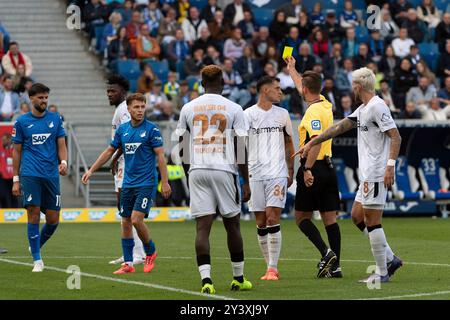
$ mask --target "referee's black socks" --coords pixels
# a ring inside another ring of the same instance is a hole
[[[319,231],[315,225],[314,225],[310,219],[305,219],[300,222],[299,227],[300,229],[316,247],[319,251],[320,252],[322,257],[326,255],[328,248],[322,238]]]
[[[332,251],[336,254],[337,258],[337,261],[338,265],[340,261],[341,241],[341,237],[339,225],[335,223],[325,227],[328,237],[329,244]]]

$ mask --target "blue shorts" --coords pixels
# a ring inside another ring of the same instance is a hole
[[[49,210],[60,211],[61,205],[60,182],[59,177],[55,178],[47,178],[27,176],[21,176],[20,179],[23,198],[23,203],[24,209],[31,205],[40,207],[42,212],[45,213],[45,210]]]
[[[131,217],[133,211],[138,211],[144,214],[147,219],[151,206],[152,208],[153,200],[156,194],[156,186],[154,187],[148,187],[126,188],[122,188],[121,192],[120,205],[121,206],[120,215],[123,217]]]

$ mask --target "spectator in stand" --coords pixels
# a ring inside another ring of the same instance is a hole
[[[277,70],[272,63],[267,63],[264,65],[263,72],[263,76],[266,76],[275,77],[277,73]]]
[[[324,70],[325,74],[327,77],[331,77],[332,79],[336,79],[338,69],[342,67],[343,59],[344,59],[342,55],[342,47],[340,43],[334,43],[332,49],[331,55],[329,56],[325,56],[323,61],[324,63]]]
[[[440,55],[437,69],[438,71],[438,75],[442,78],[446,77],[450,75],[450,40],[447,40],[445,50],[446,48],[445,52]]]
[[[407,56],[406,59],[407,57],[410,61],[414,70],[416,69],[416,67],[417,63],[421,60],[421,56],[420,56],[418,47],[416,45],[412,45],[410,48],[410,52]]]
[[[180,111],[184,105],[188,103],[190,100],[190,92],[189,88],[188,83],[186,80],[182,80],[180,83],[179,93],[176,100],[176,106],[178,111]]]
[[[414,40],[408,37],[408,29],[403,27],[401,27],[399,33],[399,37],[393,40],[392,42],[392,46],[394,50],[395,55],[400,58],[403,58],[407,56],[410,52],[410,50],[411,46],[415,45],[415,44]]]
[[[21,64],[19,64],[17,68],[16,74],[12,76],[13,83],[13,87],[14,89],[19,85],[22,80],[22,79],[26,77],[25,72],[25,65]]]
[[[314,55],[318,56],[321,58],[325,57],[323,56],[328,56],[329,46],[329,41],[326,35],[321,31],[323,30],[317,30],[313,35],[313,37],[311,43],[313,50]]]
[[[349,94],[345,94],[341,96],[340,101],[340,107],[337,111],[336,113],[336,117],[339,119],[342,119],[347,117],[354,112],[354,109],[352,107],[352,99],[350,95]]]
[[[312,25],[322,27],[325,23],[325,18],[322,12],[322,7],[320,2],[316,2],[314,5],[312,12],[310,13],[310,17]]]
[[[358,53],[358,46],[359,44],[356,38],[355,28],[351,27],[347,29],[346,30],[346,35],[342,43],[343,53],[344,57],[347,58],[351,58]]]
[[[227,39],[224,44],[224,48],[223,53],[224,57],[229,58],[234,62],[235,62],[243,55],[244,47],[246,46],[246,42],[242,37],[242,33],[240,29],[236,27],[232,28],[231,38]]]
[[[437,95],[438,98],[441,104],[441,108],[443,108],[450,104],[450,76],[447,76],[445,79],[444,85],[442,89],[440,89]]]
[[[286,21],[286,16],[285,12],[280,10],[281,11],[275,11],[274,18],[271,22],[269,26],[270,37],[277,43],[281,42],[285,39],[286,35],[289,31],[289,26]]]
[[[168,82],[164,85],[163,90],[164,94],[169,98],[169,100],[175,101],[179,93],[179,85],[176,80],[177,76],[178,75],[174,72],[169,72],[168,77]]]
[[[150,117],[150,120],[157,121],[157,122],[162,121],[168,121],[173,122],[178,121],[179,117],[179,115],[175,113],[174,108],[174,103],[171,101],[163,101],[160,105],[161,113],[157,114],[159,115],[154,115],[154,118]]]
[[[274,69],[276,70],[280,69],[278,67],[279,64],[278,61],[278,57],[279,55],[276,46],[269,46],[266,54],[261,60],[261,65],[264,66],[269,63],[273,65]]]
[[[354,69],[358,69],[367,66],[368,63],[373,62],[369,54],[369,50],[367,44],[362,42],[359,46],[358,50],[358,54],[353,57],[353,63]]]
[[[8,47],[9,49],[10,42],[10,38],[9,34],[6,29],[2,26],[1,21],[0,23],[0,62]],[[0,67],[0,75],[1,73],[1,65]]]
[[[304,71],[312,70],[315,63],[315,58],[312,54],[311,56],[311,51],[310,47],[308,43],[303,43],[300,45],[299,52],[299,56],[297,60],[295,65],[298,72],[301,73],[306,72]]]
[[[33,68],[31,59],[24,53],[20,52],[18,43],[13,40],[10,44],[8,52],[3,56],[2,61],[2,66],[5,73],[12,76],[17,74],[17,69],[19,65],[25,65],[25,74],[28,78],[32,73]]]
[[[214,64],[217,65],[222,65],[222,62],[221,57],[219,52],[215,46],[208,46],[206,53],[206,57],[205,55],[203,59],[203,64],[206,65]]]
[[[175,37],[168,45],[166,49],[165,56],[169,62],[170,69],[173,71],[176,71],[176,66],[178,61],[184,61],[190,57],[190,48],[188,42],[184,38],[183,30],[180,28],[176,30]]]
[[[228,26],[224,24],[223,19],[223,12],[219,10],[217,10],[214,15],[214,19],[212,22],[208,23],[208,28],[211,34],[212,39],[217,43],[221,45],[220,46],[222,49],[224,41],[228,38],[230,32],[230,28]]]
[[[359,25],[358,18],[356,13],[353,8],[353,5],[351,0],[345,0],[344,5],[344,10],[341,15],[340,19],[340,23],[341,27],[346,29],[349,28],[354,27]]]
[[[299,23],[295,25],[298,29],[300,39],[306,39],[310,38],[311,34],[316,31],[320,29],[320,27],[318,26],[314,26],[311,22],[306,12],[304,11],[300,11],[299,14]]]
[[[237,103],[242,106],[246,105],[250,99],[250,95],[246,88],[241,76],[238,71],[233,69],[233,61],[228,58],[224,59],[223,71],[224,87],[222,93],[223,96]]]
[[[423,104],[426,108],[430,108],[431,99],[437,95],[437,91],[433,84],[432,86],[429,79],[425,77],[420,77],[419,80],[418,86],[410,88],[407,94],[406,98],[406,102],[412,102],[418,106],[419,110],[422,109]]]
[[[294,89],[295,89],[295,85],[287,69],[287,67],[285,63],[284,63],[282,67],[282,70],[276,76],[280,81],[280,85],[282,92],[286,95],[291,94]]]
[[[373,61],[378,63],[382,58],[383,55],[385,51],[385,43],[383,39],[381,39],[381,35],[379,30],[375,30],[371,32],[371,37],[369,41],[369,53]]]
[[[398,0],[390,6],[391,14],[397,24],[398,25],[402,25],[403,22],[407,20],[408,13],[407,12],[408,10],[413,8],[413,6],[408,1],[404,0]]]
[[[385,53],[379,63],[379,69],[384,75],[386,80],[391,83],[393,81],[395,74],[395,72],[398,67],[400,63],[400,58],[396,56],[395,55],[393,47],[390,45],[388,45],[385,50]]]
[[[140,93],[144,94],[148,93],[152,90],[154,81],[156,80],[156,77],[153,72],[151,67],[148,63],[142,62],[141,63],[141,69],[142,73],[137,82],[137,92]]]
[[[336,86],[339,91],[341,95],[351,92],[352,88],[351,84],[352,82],[353,61],[349,58],[345,58],[343,62],[343,67],[338,69],[336,80]]]
[[[108,68],[114,72],[117,72],[117,65],[118,61],[122,61],[133,58],[132,53],[131,46],[129,41],[127,37],[127,32],[125,27],[120,27],[118,31],[118,36],[113,40],[111,42],[108,46]]]
[[[445,108],[441,108],[439,98],[435,97],[431,99],[429,108],[424,105],[419,105],[418,108],[420,112],[421,110],[423,120],[434,121],[444,121],[450,118],[450,105],[446,106]]]
[[[299,23],[298,19],[300,11],[304,10],[303,6],[302,5],[302,0],[291,0],[290,4],[289,2],[288,2],[276,9],[282,11],[283,11],[286,17],[286,21],[289,25],[293,25]]]
[[[258,100],[257,84],[256,82],[252,82],[249,87],[250,99],[248,103],[244,106],[243,107],[244,110],[256,104]]]
[[[441,22],[437,25],[435,32],[435,43],[439,44],[439,49],[442,54],[445,50],[445,44],[449,39],[450,41],[450,12],[447,12],[443,14],[443,18]]]
[[[27,103],[30,107],[31,109],[32,105],[28,94],[28,92],[33,84],[33,80],[31,78],[27,77],[23,77],[17,87],[14,88],[14,91],[19,95],[20,103]]]
[[[368,63],[367,62],[366,67],[369,69],[374,73],[375,77],[375,89],[376,91],[380,90],[381,81],[384,79],[384,75],[380,72],[379,72],[377,64],[374,62],[372,61]]]
[[[144,24],[148,25],[150,31],[150,35],[153,37],[157,37],[160,24],[161,21],[163,17],[162,13],[158,6],[158,1],[156,0],[149,0],[148,6],[143,10],[143,18]]]
[[[286,37],[281,47],[282,50],[285,46],[293,47],[294,48],[292,54],[292,56],[296,59],[298,59],[299,54],[298,49],[301,45],[302,41],[299,36],[299,30],[297,26],[291,26],[289,30],[289,34],[287,38]]]
[[[248,86],[251,82],[256,81],[261,77],[262,71],[259,61],[255,58],[254,51],[253,47],[249,44],[245,46],[243,56],[239,58],[236,62],[236,66],[235,67],[241,76],[243,80],[244,86]]]
[[[237,26],[242,31],[242,35],[245,40],[250,40],[254,38],[258,35],[259,27],[259,26],[255,21],[253,15],[253,13],[249,10],[245,10],[244,13],[244,19],[239,22]]]
[[[139,11],[135,10],[136,11],[133,11],[131,22],[130,22],[126,25],[127,33],[127,37],[130,43],[133,57],[134,56],[136,56],[136,46],[137,40],[140,35],[141,26],[143,23],[142,24],[141,14]]]
[[[217,11],[222,9],[217,5],[217,0],[208,0],[208,4],[204,7],[201,13],[201,19],[203,19],[208,23],[212,22],[214,19],[216,10]]]
[[[179,7],[179,1],[175,0],[160,0],[161,8],[161,12],[162,10],[163,14],[167,14],[167,12],[171,9],[175,9],[178,13]]]
[[[200,29],[200,38],[195,41],[192,48],[192,51],[194,51],[198,48],[204,49],[203,50],[203,52],[206,52],[208,46],[212,45],[216,45],[216,42],[212,39],[211,34],[207,26],[204,27]]]
[[[329,101],[332,103],[332,107],[333,113],[336,116],[337,109],[338,111],[340,107],[340,95],[338,89],[335,87],[333,79],[329,77],[325,77],[324,82],[324,86],[321,94]]]
[[[386,9],[382,9],[381,13],[382,17],[380,33],[381,37],[385,40],[386,44],[390,44],[394,38],[398,37],[399,33],[399,28],[395,21],[392,19],[390,11]]]
[[[195,7],[189,7],[189,17],[182,22],[181,27],[183,31],[186,42],[187,41],[191,47],[196,39],[197,40],[200,36],[200,31],[203,27],[207,27],[206,20],[200,19],[199,10]]]
[[[410,102],[406,104],[405,109],[399,112],[398,117],[400,119],[421,119],[422,117],[421,111],[417,110],[416,105],[412,102]]]
[[[275,46],[276,44],[274,40],[269,37],[269,30],[267,27],[263,26],[259,28],[259,31],[257,35],[252,42],[253,47],[255,50],[256,57],[261,58],[265,55],[269,46]]]
[[[122,25],[126,25],[131,21],[133,12],[133,4],[132,0],[125,0],[123,7],[124,8],[121,8],[120,12],[122,16]],[[147,4],[147,0],[145,0],[146,2]]]
[[[13,87],[13,84],[11,76],[6,76],[3,81],[3,90],[0,91],[0,121],[10,121],[15,113],[19,111],[20,106],[20,102],[19,95],[15,92],[12,91]]]
[[[414,9],[409,9],[408,12],[407,19],[403,22],[402,27],[403,28],[407,28],[409,37],[416,43],[420,43],[424,41],[424,39],[428,39],[428,31],[426,26],[424,22],[418,19],[416,10]]]
[[[241,0],[233,0],[233,3],[231,3],[225,7],[224,16],[224,23],[229,26],[234,25],[232,26],[237,26],[240,21],[244,19],[244,11],[251,11],[251,8],[245,3]]]
[[[440,84],[434,73],[430,70],[425,61],[421,59],[417,62],[416,67],[416,72],[418,77],[422,77],[422,76],[427,78],[430,80],[430,84],[434,85],[436,89],[440,88]]]
[[[398,115],[400,111],[400,109],[399,109],[395,106],[393,96],[392,98],[391,90],[389,84],[387,80],[383,79],[380,83],[380,89],[377,93],[385,102],[388,107],[393,115]]]
[[[18,207],[16,199],[12,196],[13,176],[13,148],[12,137],[10,133],[5,133],[2,137],[2,143],[3,149],[0,149],[0,208],[14,208]]]
[[[100,54],[104,55],[103,54],[107,48],[113,40],[117,39],[117,34],[122,24],[122,17],[120,13],[118,12],[114,12],[110,15],[109,19],[109,23],[106,24],[103,30],[103,33],[100,41],[99,50]]]
[[[3,57],[6,52],[5,50],[4,39],[4,35],[0,30],[0,63]],[[2,72],[1,71],[1,65],[0,68],[0,76]]]
[[[52,104],[50,105],[49,105],[47,110],[50,112],[57,113],[58,113],[61,118],[61,119],[64,123],[64,116],[59,113],[57,105],[53,104]]]
[[[341,42],[344,35],[344,30],[340,25],[336,17],[336,14],[334,10],[328,10],[326,16],[325,24],[322,26],[322,30],[328,34],[328,37],[331,42],[332,43]]]
[[[161,19],[158,32],[158,41],[163,44],[167,44],[171,42],[171,41],[175,39],[175,34],[177,29],[181,28],[181,25],[177,22],[176,17],[176,10],[172,8],[170,8],[166,16]]]
[[[417,7],[417,15],[419,19],[425,23],[428,27],[429,28],[436,28],[439,23],[441,22],[440,15],[438,8],[434,5],[432,0],[423,0],[421,5]]]
[[[202,48],[198,48],[193,52],[193,56],[185,61],[184,66],[184,72],[186,77],[192,76],[199,77],[201,69],[205,66],[204,61],[204,52]]]
[[[395,71],[394,82],[393,88],[394,102],[397,108],[404,109],[405,103],[406,95],[409,89],[417,85],[417,78],[412,69],[410,61],[406,58],[403,58],[400,63],[399,68]]]
[[[84,15],[83,19],[85,23],[85,28],[89,35],[89,39],[91,40],[91,49],[95,47],[95,44],[92,44],[92,40],[95,40],[95,28],[99,26],[103,26],[108,19],[109,13],[107,7],[99,0],[90,0],[90,3],[86,5],[84,11]]]
[[[151,37],[149,33],[149,29],[148,25],[144,24],[141,27],[140,35],[137,40],[136,47],[136,55],[137,59],[150,59],[159,60],[159,56],[161,51],[159,44],[155,38]]]
[[[27,113],[31,111],[31,108],[29,104],[25,102],[22,102],[20,105],[20,109],[18,113],[15,113],[12,119],[11,118],[11,122],[15,122],[20,116]]]
[[[190,1],[188,0],[179,0],[178,3],[178,21],[180,24],[184,23],[182,22],[188,18],[188,13],[191,6],[190,5]]]
[[[159,110],[155,106],[158,105],[167,100],[167,96],[162,92],[162,82],[159,80],[155,80],[153,86],[152,91],[148,93],[145,94],[146,102],[146,118],[148,118],[153,114],[158,114]]]

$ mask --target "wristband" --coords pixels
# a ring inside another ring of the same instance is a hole
[[[20,181],[19,176],[13,176],[13,180],[14,184],[15,182],[19,182]]]
[[[64,164],[67,168],[67,161],[66,160],[62,160],[61,163],[62,164]]]
[[[387,162],[387,166],[395,166],[396,162],[397,161],[393,159],[389,159]]]

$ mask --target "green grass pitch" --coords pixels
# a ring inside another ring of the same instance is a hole
[[[212,276],[219,299],[279,299],[283,300],[326,299],[450,299],[450,220],[423,218],[387,218],[382,221],[388,241],[395,253],[403,259],[405,264],[388,283],[382,285],[380,290],[371,290],[357,281],[367,276],[366,270],[373,260],[368,241],[349,220],[339,220],[342,236],[342,266],[344,279],[316,279],[319,256],[316,250],[290,219],[282,221],[282,232],[283,240],[281,257],[279,262],[280,280],[268,282],[259,280],[265,270],[265,264],[258,246],[254,221],[241,223],[245,253],[245,275],[253,284],[253,290],[246,292],[233,292],[229,290],[232,274],[223,222],[215,221],[210,238],[212,262]],[[148,223],[159,254],[155,269],[149,274],[143,274],[141,265],[136,266],[136,274],[118,276],[111,273],[118,267],[108,265],[108,261],[121,255],[120,236],[120,224],[113,223],[61,224],[54,236],[43,249],[43,258],[47,269],[42,273],[33,275],[26,234],[26,224],[0,225],[0,247],[8,248],[9,252],[0,256],[0,299],[200,299],[212,299],[213,297],[200,295],[200,279],[196,263],[194,247],[195,222],[190,221],[182,223]],[[82,273],[80,290],[69,290],[66,283],[70,274],[63,272],[71,265],[79,266]],[[326,235],[321,221],[315,221],[325,239]]]

